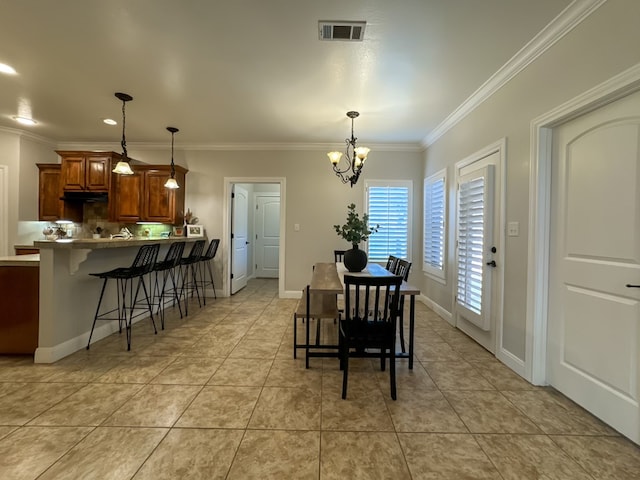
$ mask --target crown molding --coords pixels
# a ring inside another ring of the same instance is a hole
[[[320,143],[239,143],[217,144],[193,144],[183,143],[174,145],[177,151],[311,151],[329,151],[338,148],[344,148],[344,144],[336,148],[336,144]],[[113,150],[118,151],[122,147],[117,143],[77,142],[58,142],[56,148],[63,150]],[[419,143],[387,143],[375,144],[367,143],[373,151],[414,152],[424,152],[424,147]],[[128,150],[168,150],[167,143],[147,142],[127,142]]]
[[[432,131],[424,138],[423,143],[425,148],[434,143],[449,130],[468,115],[530,64],[562,38],[608,0],[574,0],[506,63]]]
[[[46,137],[41,136],[24,130],[13,128],[0,126],[0,132],[2,132],[14,135],[34,141],[40,143],[48,145],[56,145],[55,141]]]

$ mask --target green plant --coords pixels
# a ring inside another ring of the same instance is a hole
[[[379,228],[379,224],[374,227],[369,227],[368,224],[369,217],[366,213],[360,218],[358,213],[355,212],[356,205],[352,203],[348,207],[347,222],[343,225],[333,225],[337,235],[349,242],[355,247],[361,242],[366,241],[371,234],[377,232]]]

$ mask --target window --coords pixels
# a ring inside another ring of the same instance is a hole
[[[444,169],[429,177],[424,180],[424,221],[423,230],[424,234],[423,243],[423,271],[428,274],[442,280],[445,280],[445,239],[446,231],[445,227],[446,209],[446,169]]]
[[[367,242],[368,246],[368,260],[383,262],[387,260],[390,254],[411,261],[411,203],[412,181],[400,181],[366,181],[366,210],[369,216],[369,225],[374,226],[379,223],[379,230],[370,236]]]

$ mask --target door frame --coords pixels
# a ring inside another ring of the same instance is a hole
[[[553,128],[586,113],[590,112],[630,94],[640,90],[640,63],[532,120],[530,131],[529,222],[527,281],[525,364],[524,377],[535,385],[547,385],[546,370],[549,282],[551,194],[551,167],[553,159]]]
[[[225,240],[221,242],[222,256],[223,260],[222,265],[222,294],[225,296],[230,296],[231,284],[230,285],[231,247],[229,240],[231,232],[231,195],[233,184],[254,183],[262,183],[279,184],[280,192],[280,245],[278,289],[280,298],[285,297],[285,246],[286,240],[285,236],[286,230],[286,177],[224,177],[223,200],[222,206],[223,210],[223,230],[222,235]]]
[[[503,138],[477,151],[454,164],[454,194],[453,209],[455,221],[455,232],[457,241],[458,180],[462,169],[493,154],[497,153],[499,158],[498,162],[499,174],[494,177],[494,191],[497,192],[500,203],[496,208],[494,204],[494,214],[493,227],[498,226],[498,234],[494,241],[499,247],[495,258],[501,268],[496,269],[492,274],[498,292],[492,291],[491,308],[495,309],[495,322],[494,355],[504,363],[517,372],[522,369],[513,355],[502,347],[504,294],[504,277],[506,206],[505,196],[506,192],[506,137]],[[455,247],[455,261],[452,284],[452,294],[455,299],[458,279],[457,272],[457,247]],[[457,324],[456,303],[454,300],[452,316],[452,321]]]

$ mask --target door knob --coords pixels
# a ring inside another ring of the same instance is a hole
[[[491,261],[486,263],[486,265],[494,268],[497,266],[495,260],[491,260]]]

